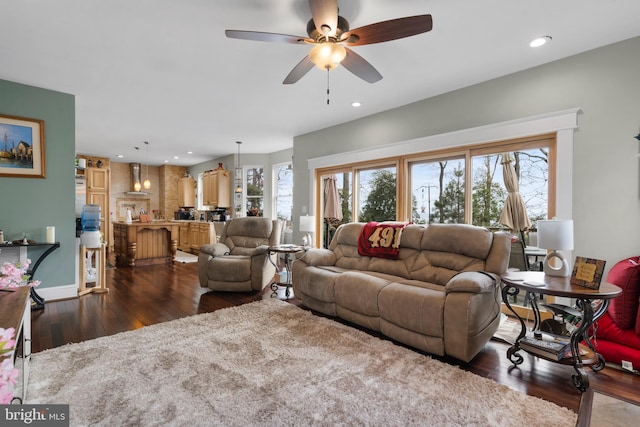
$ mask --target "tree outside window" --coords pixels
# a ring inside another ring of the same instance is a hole
[[[246,205],[247,209],[246,216],[263,216],[264,202],[264,168],[260,166],[261,167],[248,167],[246,177]]]
[[[362,203],[359,210],[359,222],[396,220],[396,174],[395,167],[388,168],[360,171],[359,176],[359,199]]]

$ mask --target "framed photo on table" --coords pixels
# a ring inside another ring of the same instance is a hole
[[[603,274],[606,261],[590,258],[581,257],[577,256],[575,260],[572,274],[570,280],[570,284],[580,286],[591,289],[599,289]]]
[[[45,153],[44,120],[39,120],[13,116],[0,115],[0,176],[5,177],[28,178],[45,178]]]

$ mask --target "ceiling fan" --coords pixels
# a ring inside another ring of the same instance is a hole
[[[318,68],[329,71],[341,64],[354,75],[370,83],[374,83],[382,79],[382,75],[367,61],[346,46],[357,46],[384,42],[407,37],[430,31],[432,27],[432,18],[430,14],[405,17],[376,23],[350,30],[348,21],[343,17],[338,15],[338,9],[337,0],[308,0],[312,16],[307,25],[307,37],[264,32],[237,30],[225,30],[226,37],[248,40],[295,44],[309,44],[313,46],[308,55],[298,63],[284,80],[283,84],[294,84],[316,65]]]

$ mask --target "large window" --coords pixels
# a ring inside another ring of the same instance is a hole
[[[509,190],[505,184],[506,168],[513,168],[518,183],[510,189],[519,191],[524,200],[527,213],[534,229],[537,220],[553,216],[555,212],[555,205],[549,197],[554,185],[550,178],[550,157],[555,151],[555,137],[545,136],[515,141],[499,142],[423,155],[407,157],[405,161],[410,193],[404,205],[405,212],[410,213],[407,217],[418,223],[467,223],[487,227],[493,230],[509,228],[499,222]],[[521,230],[511,230],[516,234]]]
[[[409,173],[411,185],[411,193],[410,218],[414,223],[425,224],[436,222],[441,223],[464,223],[465,213],[465,157],[455,157],[449,158],[441,157],[433,160],[420,160],[409,163]]]
[[[372,169],[362,169],[357,171],[358,186],[357,201],[357,220],[361,222],[395,220],[397,216],[396,198],[397,190],[397,179],[395,167],[380,167]]]
[[[378,164],[370,163],[366,165],[351,165],[324,171],[318,175],[320,202],[316,215],[320,216],[323,227],[320,231],[320,240],[323,247],[328,247],[335,230],[340,224],[356,221],[360,222],[394,220],[397,216],[397,161]]]
[[[264,168],[261,166],[251,166],[246,168],[246,216],[263,216],[264,204]]]
[[[554,135],[543,135],[515,140],[503,141],[422,153],[374,162],[355,164],[316,170],[317,194],[321,195],[316,214],[324,218],[323,209],[325,205],[324,184],[327,177],[335,176],[342,209],[342,222],[357,221],[410,220],[416,223],[466,223],[484,226],[493,230],[508,229],[499,221],[508,192],[503,175],[506,167],[504,159],[510,159],[510,165],[514,170],[533,230],[537,220],[555,216],[555,204],[552,196],[555,192],[554,164],[556,143]],[[324,230],[325,241],[331,230]],[[516,235],[521,230],[512,230]]]
[[[290,235],[292,231],[293,193],[293,171],[291,163],[276,165],[273,168],[273,203],[272,205],[274,210],[273,217],[284,221],[284,231],[285,235]]]
[[[509,147],[515,151],[508,151],[497,154],[489,154],[477,155],[472,158],[473,170],[472,186],[473,190],[473,207],[472,224],[493,228],[501,228],[500,218],[508,192],[505,183],[505,168],[513,168],[518,182],[518,191],[522,195],[529,218],[534,226],[538,220],[547,218],[548,210],[548,181],[549,171],[548,167],[549,147],[544,145],[533,149]]]
[[[322,227],[320,234],[321,247],[328,247],[336,228],[341,224],[353,221],[353,173],[351,168],[341,168],[329,172],[319,177],[320,187],[320,211],[315,215],[320,215]]]

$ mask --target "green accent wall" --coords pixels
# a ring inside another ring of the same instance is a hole
[[[0,114],[44,120],[46,178],[22,178],[0,177],[0,229],[4,230],[5,240],[15,240],[27,232],[28,238],[40,242],[45,241],[45,226],[55,226],[56,239],[62,246],[49,255],[38,268],[35,278],[42,281],[41,288],[55,287],[75,284],[75,178],[74,173],[75,145],[75,97],[71,95],[16,83],[0,80]],[[28,257],[35,261],[39,252],[35,248],[28,251]]]

